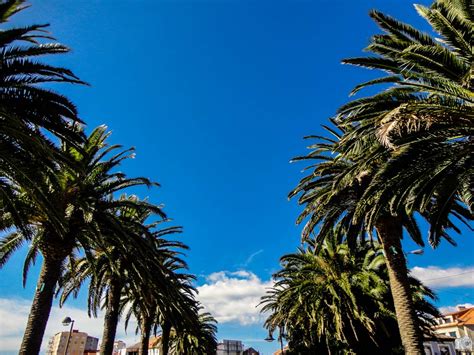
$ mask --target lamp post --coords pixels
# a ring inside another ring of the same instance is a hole
[[[283,326],[279,326],[279,335],[278,340],[280,341],[281,353],[284,354],[283,339],[284,335],[285,336],[284,332],[284,328]]]
[[[67,325],[71,324],[70,330],[68,336],[64,353],[64,355],[67,355],[67,352],[71,336],[73,330],[73,326],[75,321],[70,318],[71,317],[66,317],[62,322],[62,324],[65,326],[69,326]]]
[[[283,343],[283,339],[284,335],[283,328],[282,326],[279,326],[279,335],[278,340],[280,341],[280,345],[281,353],[282,355],[284,352]],[[275,339],[273,337],[272,331],[270,329],[269,332],[268,336],[264,340],[268,342],[273,342]]]

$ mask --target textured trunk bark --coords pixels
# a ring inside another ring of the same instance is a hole
[[[60,276],[62,260],[45,258],[42,266],[28,320],[19,353],[23,355],[32,355],[39,354],[43,337],[52,305],[56,285]]]
[[[107,303],[105,316],[104,321],[104,327],[102,341],[100,350],[100,354],[105,355],[111,355],[113,351],[114,343],[119,316],[120,300],[122,286],[120,281],[117,277],[111,280],[107,297]]]
[[[162,325],[162,349],[163,355],[168,355],[169,349],[169,342],[170,338],[171,324],[168,322],[164,322]]]
[[[151,328],[151,320],[147,317],[145,315],[142,319],[140,326],[141,330],[141,342],[140,346],[139,355],[148,355],[149,340]]]
[[[394,217],[384,217],[379,219],[376,225],[376,229],[382,244],[386,259],[391,291],[393,299],[401,338],[406,354],[411,355],[419,355],[424,354],[422,339],[422,334],[418,322],[413,303],[412,293],[409,285],[408,272],[406,261],[401,245],[402,231],[402,226],[398,218]]]

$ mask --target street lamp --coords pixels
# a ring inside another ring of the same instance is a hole
[[[270,342],[274,341],[276,339],[274,339],[271,331],[269,329],[269,333],[267,337],[267,338],[264,339],[265,341]]]
[[[283,343],[283,337],[285,336],[283,331],[283,327],[281,326],[279,326],[279,334],[278,339],[280,343],[281,353],[282,355],[284,350]],[[275,339],[273,337],[272,331],[270,329],[269,332],[268,336],[264,340],[268,342],[273,342]]]
[[[279,335],[278,339],[280,342],[281,349],[281,353],[284,354],[283,339],[285,336],[284,332],[284,328],[283,326],[279,326]]]
[[[73,320],[69,317],[65,317],[62,323],[65,326],[69,326],[67,325],[71,324],[70,330],[68,336],[64,353],[64,355],[67,355],[67,352],[71,336],[73,330],[73,326],[75,321]]]
[[[424,249],[418,249],[411,251],[406,254],[420,255],[423,255],[424,253]]]

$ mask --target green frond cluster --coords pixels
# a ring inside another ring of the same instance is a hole
[[[430,8],[416,4],[415,9],[431,26],[436,35],[422,32],[411,26],[378,11],[373,11],[369,14],[383,32],[372,37],[366,50],[370,54],[365,57],[345,59],[343,63],[381,71],[380,77],[356,86],[350,95],[358,95],[365,88],[377,85],[383,89],[371,96],[357,97],[341,106],[331,121],[333,125],[324,137],[313,135],[309,153],[294,160],[309,162],[304,176],[288,198],[296,197],[303,207],[296,224],[303,223],[302,242],[310,241],[315,244],[316,251],[323,247],[326,239],[336,233],[338,240],[346,242],[351,249],[364,241],[373,241],[375,236],[384,248],[398,319],[404,322],[399,328],[405,350],[414,353],[422,349],[422,336],[416,323],[420,323],[410,294],[408,272],[400,241],[404,234],[410,236],[418,245],[424,246],[426,239],[432,247],[437,247],[443,238],[455,245],[452,233],[461,233],[460,224],[472,232],[473,196],[474,71],[472,44],[474,40],[474,9],[471,2],[460,0],[435,0]],[[427,235],[418,225],[421,218],[428,223]]]
[[[49,65],[41,61],[46,56],[66,53],[70,50],[64,45],[56,43],[47,30],[47,25],[4,28],[11,16],[28,7],[23,0],[1,0],[0,6],[0,147],[0,269],[21,246],[29,246],[24,262],[23,281],[25,285],[29,269],[38,259],[43,264],[20,351],[23,355],[39,353],[53,298],[58,295],[62,306],[70,296],[76,297],[81,287],[88,287],[88,315],[95,318],[101,308],[105,311],[104,331],[101,348],[102,354],[111,354],[118,321],[122,314],[127,321],[133,315],[140,321],[142,336],[142,350],[145,354],[152,328],[161,328],[163,333],[172,328],[181,344],[193,344],[193,354],[212,353],[216,347],[214,322],[210,314],[202,314],[192,282],[195,276],[188,274],[184,254],[187,246],[168,237],[181,232],[181,227],[165,226],[168,219],[161,205],[128,193],[132,188],[143,187],[151,188],[160,185],[145,177],[130,177],[119,169],[125,161],[134,157],[134,148],[124,149],[119,145],[109,143],[111,133],[105,125],[97,127],[89,134],[85,134],[85,124],[79,117],[75,105],[64,96],[43,86],[50,83],[85,84],[70,69]]]
[[[318,137],[309,154],[295,160],[316,160],[308,169],[309,173],[289,195],[299,195],[299,203],[306,206],[296,223],[306,222],[302,235],[305,241],[313,232],[319,242],[332,227],[343,225],[342,232],[353,238],[353,230],[371,233],[379,217],[388,214],[400,216],[407,231],[419,245],[424,244],[413,216],[417,211],[431,224],[428,239],[431,245],[437,246],[441,238],[454,242],[448,234],[450,230],[458,231],[454,220],[467,224],[472,217],[473,165],[472,143],[474,128],[473,58],[472,45],[474,30],[472,19],[472,8],[460,1],[435,1],[431,8],[416,6],[418,11],[441,37],[435,38],[378,11],[372,11],[370,15],[385,33],[373,36],[367,50],[375,56],[346,59],[343,63],[386,71],[388,75],[356,86],[351,94],[356,94],[365,87],[379,84],[388,85],[385,90],[370,97],[358,98],[342,106],[333,121],[341,132],[336,141]]]
[[[382,250],[379,244],[358,243],[352,248],[345,242],[341,241],[338,234],[334,233],[326,238],[319,250],[315,248],[315,241],[310,241],[305,248],[300,248],[297,253],[285,255],[281,259],[282,269],[274,275],[275,284],[262,299],[262,313],[269,315],[264,325],[272,332],[278,329],[283,329],[292,353],[315,351],[322,354],[337,352],[348,354],[383,353],[396,353],[400,350],[401,342],[398,333],[393,300],[391,296],[386,265]],[[425,326],[431,325],[431,317],[438,315],[438,310],[425,300],[425,296],[434,298],[434,294],[412,278],[410,282],[413,289],[416,308]]]

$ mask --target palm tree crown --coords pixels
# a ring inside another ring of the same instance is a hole
[[[441,237],[449,237],[443,228],[443,222],[450,212],[464,220],[472,218],[473,167],[472,142],[474,130],[474,71],[472,46],[474,33],[474,10],[470,1],[458,0],[436,0],[430,8],[416,4],[417,11],[431,26],[439,37],[435,38],[393,18],[376,11],[371,12],[371,16],[385,33],[373,36],[367,50],[376,56],[346,59],[344,63],[385,71],[386,76],[356,86],[354,93],[365,87],[380,84],[388,85],[387,90],[372,96],[354,100],[340,108],[337,120],[344,124],[357,126],[344,140],[348,149],[356,149],[353,142],[370,137],[376,139],[390,151],[390,159],[386,159],[374,178],[372,186],[364,193],[364,203],[359,206],[360,214],[383,205],[390,205],[392,213],[420,211],[425,214],[430,223],[430,240],[436,247]],[[471,212],[458,207],[460,200]],[[456,228],[448,223],[447,228]]]
[[[265,325],[271,331],[277,328],[284,329],[285,335],[288,339],[291,351],[316,351],[320,353],[343,351],[350,353],[380,353],[384,351],[391,353],[400,351],[401,341],[398,333],[393,302],[391,298],[385,261],[381,247],[377,244],[359,242],[352,248],[335,233],[324,241],[318,250],[310,240],[306,248],[299,248],[298,253],[285,255],[281,259],[282,269],[275,274],[276,283],[262,299],[262,312],[270,312]],[[420,285],[417,280],[411,278],[410,283],[416,292],[415,303],[424,324],[430,325],[430,316],[438,314],[437,310],[425,300],[423,296],[434,297],[431,291]]]
[[[121,147],[116,145],[109,146],[106,141],[109,136],[105,126],[100,126],[92,132],[86,141],[78,148],[64,141],[61,150],[70,163],[66,165],[56,165],[54,170],[43,172],[41,184],[50,186],[48,198],[52,209],[47,211],[19,187],[16,191],[16,208],[28,222],[28,227],[17,230],[3,237],[0,242],[0,265],[4,264],[16,249],[27,242],[31,246],[26,257],[24,274],[25,278],[29,267],[40,252],[43,258],[43,265],[22,348],[25,353],[35,353],[39,348],[51,305],[57,281],[63,271],[64,261],[76,251],[84,252],[89,258],[91,250],[107,250],[107,245],[115,245],[125,252],[129,243],[133,242],[139,245],[143,243],[139,237],[134,239],[123,226],[115,212],[117,208],[129,206],[145,207],[158,214],[163,215],[161,208],[144,201],[118,200],[113,198],[113,194],[129,187],[140,185],[153,186],[152,182],[144,178],[128,178],[122,173],[114,171],[121,162],[131,156],[131,149],[109,156]],[[10,211],[2,207],[2,229],[6,230],[15,226],[15,221]],[[140,248],[144,260],[149,254],[146,248]],[[50,215],[54,215],[59,224],[51,221]]]

